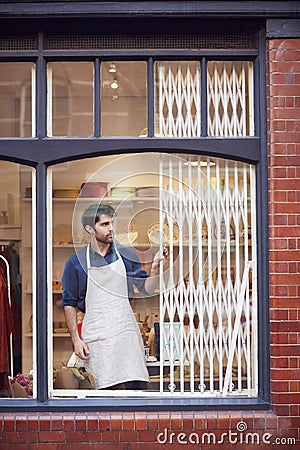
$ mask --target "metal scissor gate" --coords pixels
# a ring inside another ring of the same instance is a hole
[[[165,272],[161,271],[160,285],[160,392],[179,393],[217,396],[240,395],[257,396],[257,307],[256,282],[255,169],[253,165],[215,158],[183,155],[177,156],[162,154],[160,161],[160,224],[162,229],[160,246],[168,245],[170,250],[170,264]],[[169,374],[165,375],[166,365],[170,367]]]

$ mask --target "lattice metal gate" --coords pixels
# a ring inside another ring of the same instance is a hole
[[[162,62],[156,64],[158,81],[157,85],[156,100],[156,127],[155,135],[160,136],[193,137],[200,136],[201,128],[201,120],[200,81],[200,66],[199,62],[189,62],[183,61],[181,62],[170,62],[166,63]]]
[[[160,225],[162,229],[160,246],[168,245],[170,250],[170,265],[164,273],[162,266],[160,281],[160,392],[206,395],[240,395],[257,396],[257,309],[256,284],[255,168],[251,165],[217,158],[184,156],[180,157],[162,154],[160,162]]]
[[[207,77],[208,115],[208,136],[225,136],[229,137],[246,136],[254,136],[254,116],[253,93],[253,63],[248,61],[212,61],[208,63]]]
[[[207,130],[208,136],[224,136],[229,137],[254,136],[253,66],[253,62],[249,61],[209,61],[207,65],[206,76],[207,80]],[[185,61],[177,62],[171,61],[156,63],[157,86],[156,91],[156,117],[155,136],[196,137],[201,136],[201,100],[200,77],[200,61]],[[202,104],[202,109],[206,107]]]

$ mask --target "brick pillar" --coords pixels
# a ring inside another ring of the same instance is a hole
[[[271,332],[271,388],[273,409],[282,419],[282,427],[292,430],[297,437],[300,427],[300,267],[300,39],[277,39],[268,41],[267,56],[268,60],[267,75],[268,102],[269,160],[269,207],[270,239],[270,300]]]

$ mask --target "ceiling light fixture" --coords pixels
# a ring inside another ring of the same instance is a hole
[[[215,162],[211,161],[209,163],[206,161],[187,161],[183,163],[185,164],[183,165],[191,165],[193,167],[207,167],[208,165],[211,166],[215,166]]]
[[[110,63],[108,71],[110,73],[115,73],[117,72],[117,68],[115,64],[114,63]]]
[[[111,83],[110,85],[113,90],[114,88],[114,90],[118,88],[119,86],[119,84],[117,80],[115,78]]]

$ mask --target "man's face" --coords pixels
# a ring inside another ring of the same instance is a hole
[[[111,244],[113,240],[113,230],[114,218],[110,216],[106,215],[100,215],[99,218],[94,227],[94,235],[97,241],[104,244]]]

